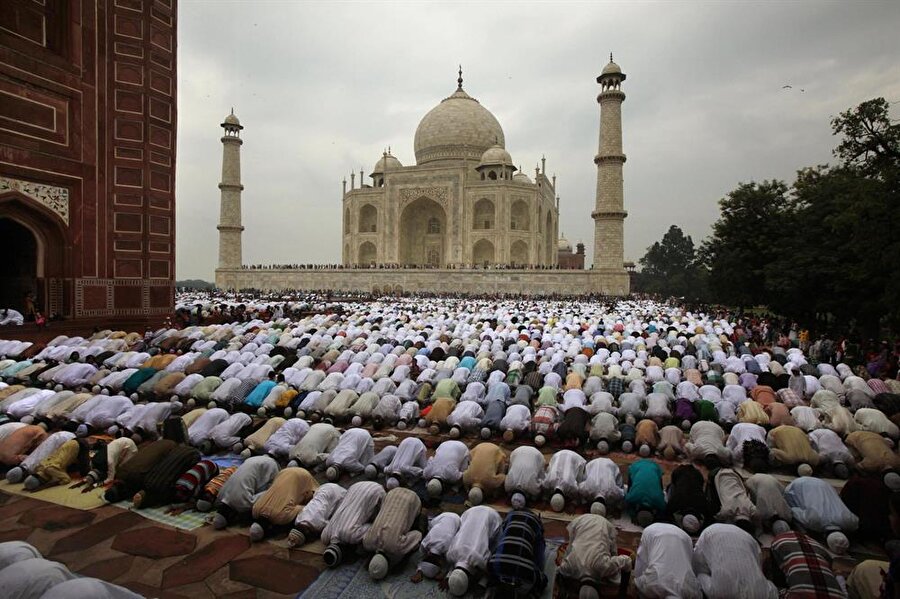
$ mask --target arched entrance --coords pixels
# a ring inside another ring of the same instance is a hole
[[[401,265],[424,265],[436,267],[441,267],[445,264],[446,256],[446,247],[447,219],[443,208],[436,202],[426,197],[422,197],[407,205],[401,214],[399,240],[399,261]]]
[[[0,218],[0,255],[8,257],[4,260],[0,260],[0,308],[13,308],[25,313],[25,297],[29,294],[36,294],[38,273],[38,242],[31,230],[14,220],[7,218]]]
[[[495,257],[494,247],[492,243],[485,239],[480,239],[473,247],[473,263],[478,267],[485,267],[494,263]]]
[[[58,217],[32,200],[16,192],[0,194],[0,252],[8,259],[0,262],[0,308],[12,307],[29,317],[26,311],[26,295],[31,294],[36,309],[51,317],[54,313],[69,314],[69,310],[63,304],[63,280],[65,276],[66,236],[64,225]]]

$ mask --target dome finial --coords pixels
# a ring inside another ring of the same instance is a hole
[[[457,84],[458,82],[458,90],[462,90],[463,81],[461,63],[459,66]]]
[[[613,54],[614,53],[610,52],[610,61],[612,64],[613,60]]]

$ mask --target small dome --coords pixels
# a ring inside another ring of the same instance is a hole
[[[611,60],[604,68],[601,75],[618,74],[622,74],[621,68],[616,63]]]
[[[531,184],[532,182],[528,175],[519,167],[518,171],[512,178],[513,182],[524,183]]]
[[[507,166],[512,166],[512,160],[510,154],[505,149],[496,144],[489,148],[482,154],[479,166],[494,166],[498,165]]]
[[[377,174],[384,173],[386,169],[393,170],[399,169],[403,167],[402,163],[395,157],[390,154],[386,154],[379,159],[372,170],[372,175]]]
[[[238,117],[235,116],[233,112],[224,118],[224,124],[240,126],[240,122],[238,118]]]
[[[558,251],[571,252],[572,250],[572,246],[570,242],[564,237],[560,237],[558,241]]]

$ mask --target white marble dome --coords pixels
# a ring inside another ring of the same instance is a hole
[[[616,63],[611,60],[604,68],[602,71],[602,75],[618,74],[622,74],[621,68]]]
[[[399,169],[403,167],[402,163],[395,157],[390,154],[387,154],[378,160],[372,170],[372,174],[377,174],[384,173],[386,169],[393,170]]]
[[[570,242],[564,236],[559,238],[558,243],[558,250],[566,252],[572,252],[572,246]]]
[[[417,164],[424,164],[436,161],[465,159],[479,161],[486,150],[497,144],[502,149],[505,145],[505,138],[502,128],[494,115],[460,88],[426,114],[420,122],[415,133],[414,147]]]
[[[485,151],[481,157],[480,164],[479,166],[494,166],[498,165],[505,166],[512,166],[512,159],[510,154],[503,148],[498,145],[494,145]]]

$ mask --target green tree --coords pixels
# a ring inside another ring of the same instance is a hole
[[[721,216],[713,226],[713,233],[701,245],[700,258],[709,270],[711,292],[715,300],[742,308],[748,306],[767,303],[769,296],[766,284],[766,270],[779,260],[778,247],[779,236],[790,232],[785,230],[792,208],[788,186],[782,181],[773,180],[760,182],[742,183],[719,202]]]
[[[889,103],[883,98],[876,98],[862,103],[855,108],[845,111],[831,121],[834,135],[844,136],[834,152],[845,167],[859,168],[871,175],[881,176],[885,169],[896,168],[900,160],[900,124],[892,123],[889,114]]]
[[[643,291],[670,296],[684,297],[691,300],[699,299],[704,295],[694,243],[690,236],[685,236],[681,228],[673,224],[660,241],[654,243],[639,261],[642,267],[640,278]]]

